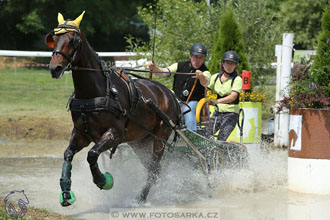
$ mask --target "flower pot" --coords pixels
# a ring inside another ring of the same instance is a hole
[[[320,194],[330,194],[330,133],[330,110],[320,109],[290,109],[289,141],[288,174],[288,185],[291,190],[300,192]]]

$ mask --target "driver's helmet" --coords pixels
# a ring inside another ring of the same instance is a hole
[[[190,54],[195,55],[202,56],[206,57],[207,53],[207,49],[206,48],[203,44],[199,43],[195,43],[194,46],[193,44],[190,50]]]

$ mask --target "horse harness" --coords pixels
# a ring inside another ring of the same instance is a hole
[[[135,84],[132,79],[128,76],[122,71],[115,70],[113,69],[109,69],[105,62],[106,61],[101,60],[102,71],[106,77],[106,96],[102,97],[98,97],[90,99],[79,99],[75,98],[74,91],[71,95],[68,101],[67,108],[72,112],[76,112],[80,113],[83,121],[84,127],[84,131],[90,139],[89,132],[88,117],[86,113],[96,112],[101,111],[108,111],[113,113],[117,118],[122,119],[125,117],[129,117],[125,125],[125,132],[127,131],[128,125],[130,121],[132,121],[143,129],[166,145],[173,146],[162,138],[156,136],[153,132],[149,130],[140,122],[133,116],[136,109],[140,102],[142,101],[146,104],[169,126],[174,129],[176,125],[172,122],[170,118],[150,99],[145,98],[139,88]],[[130,109],[128,113],[121,105],[119,101],[119,95],[118,91],[115,86],[112,82],[110,76],[111,72],[117,74],[126,84],[128,88],[130,100]],[[111,149],[110,159],[116,150],[116,147]],[[79,67],[72,67],[73,70],[80,69],[84,69]]]

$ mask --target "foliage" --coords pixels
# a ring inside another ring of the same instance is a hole
[[[71,0],[72,1],[59,0],[55,1],[47,0],[31,0],[27,1],[15,0],[10,0],[6,1],[0,1],[0,20],[2,24],[2,35],[0,35],[0,49],[25,50],[43,50],[47,49],[44,43],[44,36],[57,25],[57,13],[61,12],[65,19],[75,19],[83,10],[87,11],[81,24],[82,30],[89,40],[91,44],[98,51],[124,51],[126,43],[124,37],[129,33],[135,36],[148,40],[147,31],[147,27],[142,23],[140,18],[137,14],[136,6],[143,5],[153,0],[131,0],[123,1],[119,0],[107,1]]]
[[[302,61],[301,63],[297,63],[294,67],[290,82],[290,94],[281,101],[278,108],[280,111],[283,107],[292,108],[326,108],[330,106],[330,64],[329,66],[330,58],[330,50],[329,46],[330,30],[330,8],[329,4],[326,8],[322,16],[322,31],[319,36],[318,40],[318,44],[317,53],[315,57],[314,63],[312,65],[312,69],[310,72],[311,65],[311,61]]]
[[[244,50],[247,56],[251,72],[251,85],[253,89],[256,86],[265,84],[266,79],[270,76],[275,76],[275,69],[270,65],[274,60],[274,46],[281,43],[282,32],[281,31],[281,26],[282,26],[274,16],[274,12],[277,6],[273,3],[278,3],[285,0],[270,0],[266,1],[254,0],[238,0],[235,6],[235,13],[241,29],[243,42],[245,46]]]
[[[0,0],[0,17],[2,33],[0,37],[0,48],[16,50],[45,50],[44,37],[56,24],[57,13],[61,11],[66,18],[76,18],[83,10],[87,10],[82,25],[82,29],[96,51],[123,51],[127,44],[124,37],[130,34],[145,41],[149,40],[147,27],[152,27],[153,22],[143,23],[136,10],[137,6],[145,7],[147,3],[157,2],[157,0],[131,0],[123,1],[119,0],[105,1],[73,0],[69,1],[61,0],[54,1],[48,0],[31,0],[27,1],[15,0]],[[328,0],[263,0],[233,0],[235,7],[236,16],[241,28],[244,43],[252,50],[246,51],[250,64],[262,66],[251,61],[251,53],[262,58],[265,52],[271,54],[275,50],[266,48],[261,43],[273,45],[273,39],[281,36],[277,33],[281,26],[285,27],[285,31],[294,32],[296,44],[304,49],[311,49],[316,42],[316,37],[320,29],[321,10]],[[181,23],[182,17],[190,16],[189,24],[195,20],[204,19],[206,23],[199,26],[194,26],[191,30],[203,37],[208,41],[212,42],[214,38],[213,34],[218,30],[218,21],[224,10],[223,6],[229,0],[211,1],[208,14],[197,13],[187,14],[183,10],[181,14],[175,12],[173,20]],[[166,1],[159,0],[161,6],[165,5],[168,9],[178,10],[177,4],[172,0],[166,5]],[[186,3],[195,6],[206,5],[204,1],[190,0]],[[211,38],[202,31],[206,29],[212,34]],[[178,33],[183,32],[186,28],[173,30]],[[259,74],[260,70],[255,71],[251,65],[253,73]],[[194,11],[205,11],[198,8],[193,8]],[[211,48],[212,43],[207,43],[207,48]],[[207,19],[199,18],[200,15],[206,16]]]
[[[150,42],[142,43],[138,45],[131,44],[128,50],[133,51],[137,49],[136,45],[141,47],[143,51],[149,54],[146,54],[149,60],[151,60],[153,56],[158,65],[168,65],[172,63],[189,59],[189,49],[193,44],[198,42],[204,44],[207,49],[211,48],[212,42],[212,35],[215,29],[213,26],[213,15],[215,12],[212,7],[208,8],[205,1],[197,2],[190,0],[158,0],[157,4],[149,4],[147,8],[139,7],[138,11],[144,22],[149,28]],[[150,53],[153,44],[155,45],[154,54]]]
[[[144,23],[148,25],[149,28],[150,42],[145,42],[140,39],[129,36],[126,39],[129,44],[128,51],[133,51],[139,54],[138,58],[146,58],[149,60],[154,60],[158,66],[167,66],[173,63],[182,61],[189,60],[189,52],[190,48],[193,44],[198,42],[204,44],[208,50],[208,54],[210,54],[210,50],[212,43],[212,36],[216,28],[213,26],[216,10],[212,7],[208,7],[205,1],[198,2],[191,0],[159,0],[153,4],[149,4],[148,7],[139,7],[138,11]],[[159,77],[153,76],[153,78],[171,88],[173,77]],[[206,62],[208,61],[209,55],[206,57]]]
[[[249,67],[246,56],[244,53],[244,49],[241,32],[238,24],[236,20],[233,8],[230,1],[226,8],[224,13],[221,17],[219,25],[219,31],[216,35],[213,45],[211,59],[209,67],[211,73],[215,73],[219,72],[219,62],[221,61],[222,57],[225,52],[230,50],[234,51],[238,54],[240,63],[237,68],[239,73],[243,70],[249,70]]]
[[[316,46],[317,40],[317,35],[321,28],[321,22],[322,10],[326,4],[327,4],[328,0],[286,0],[281,3],[280,10],[278,13],[278,17],[280,21],[283,26],[285,32],[291,32],[295,34],[295,40],[296,48],[308,49],[312,49]]]
[[[194,43],[199,41],[205,44],[210,55],[212,46],[217,38],[216,34],[219,30],[219,21],[222,14],[226,11],[225,6],[227,1],[219,1],[207,7],[204,1],[197,3],[193,1],[181,1],[159,1],[157,11],[154,5],[149,5],[148,8],[139,7],[139,12],[144,22],[148,24],[151,42],[144,42],[139,39],[128,36],[126,39],[130,46],[127,50],[137,52],[140,54],[149,53],[148,58],[151,61],[153,45],[154,16],[156,10],[158,15],[156,21],[156,38],[154,60],[161,66],[188,59],[189,47]],[[264,75],[273,75],[275,70],[270,65],[274,58],[274,46],[281,36],[272,15],[273,13],[269,13],[269,5],[257,0],[236,0],[234,3],[235,16],[239,22],[239,27],[242,31],[242,40],[246,46],[244,49],[248,56],[248,60],[251,65],[252,77],[252,85],[263,84],[260,80],[265,79]],[[192,20],[190,10],[196,11],[203,16],[195,16]],[[218,65],[220,58],[216,62],[216,68],[215,73],[219,71]],[[166,78],[166,85],[170,82],[171,78]],[[207,62],[210,58],[209,54],[206,58]],[[195,39],[193,33],[198,33]]]
[[[290,81],[290,91],[289,95],[284,97],[280,102],[278,106],[278,111],[281,111],[284,107],[287,108],[324,108],[329,107],[330,99],[329,97],[325,95],[324,90],[318,85],[314,83],[310,73],[311,61],[304,61],[303,61],[294,65]]]
[[[318,42],[317,52],[312,65],[312,78],[315,84],[319,86],[323,91],[324,89],[324,95],[328,97],[330,97],[330,1],[327,7],[326,7],[322,16],[322,30],[319,35]]]

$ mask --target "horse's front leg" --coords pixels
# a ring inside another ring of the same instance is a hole
[[[98,166],[98,165],[97,161],[100,154],[105,151],[114,147],[116,147],[121,143],[123,135],[123,133],[118,131],[118,129],[111,128],[105,133],[104,133],[100,140],[88,153],[87,161],[88,161],[93,178],[93,181],[100,189],[109,190],[112,188],[113,184],[113,179],[110,173],[106,172],[107,173],[102,174]]]
[[[62,206],[68,206],[72,204],[76,199],[75,195],[74,194],[71,190],[71,175],[72,165],[71,163],[75,154],[88,145],[90,142],[87,137],[84,137],[86,136],[80,134],[80,133],[77,129],[73,129],[71,138],[70,143],[65,152],[64,153],[64,160],[62,168],[62,173],[60,181],[61,190],[62,190],[60,197],[60,202]]]

